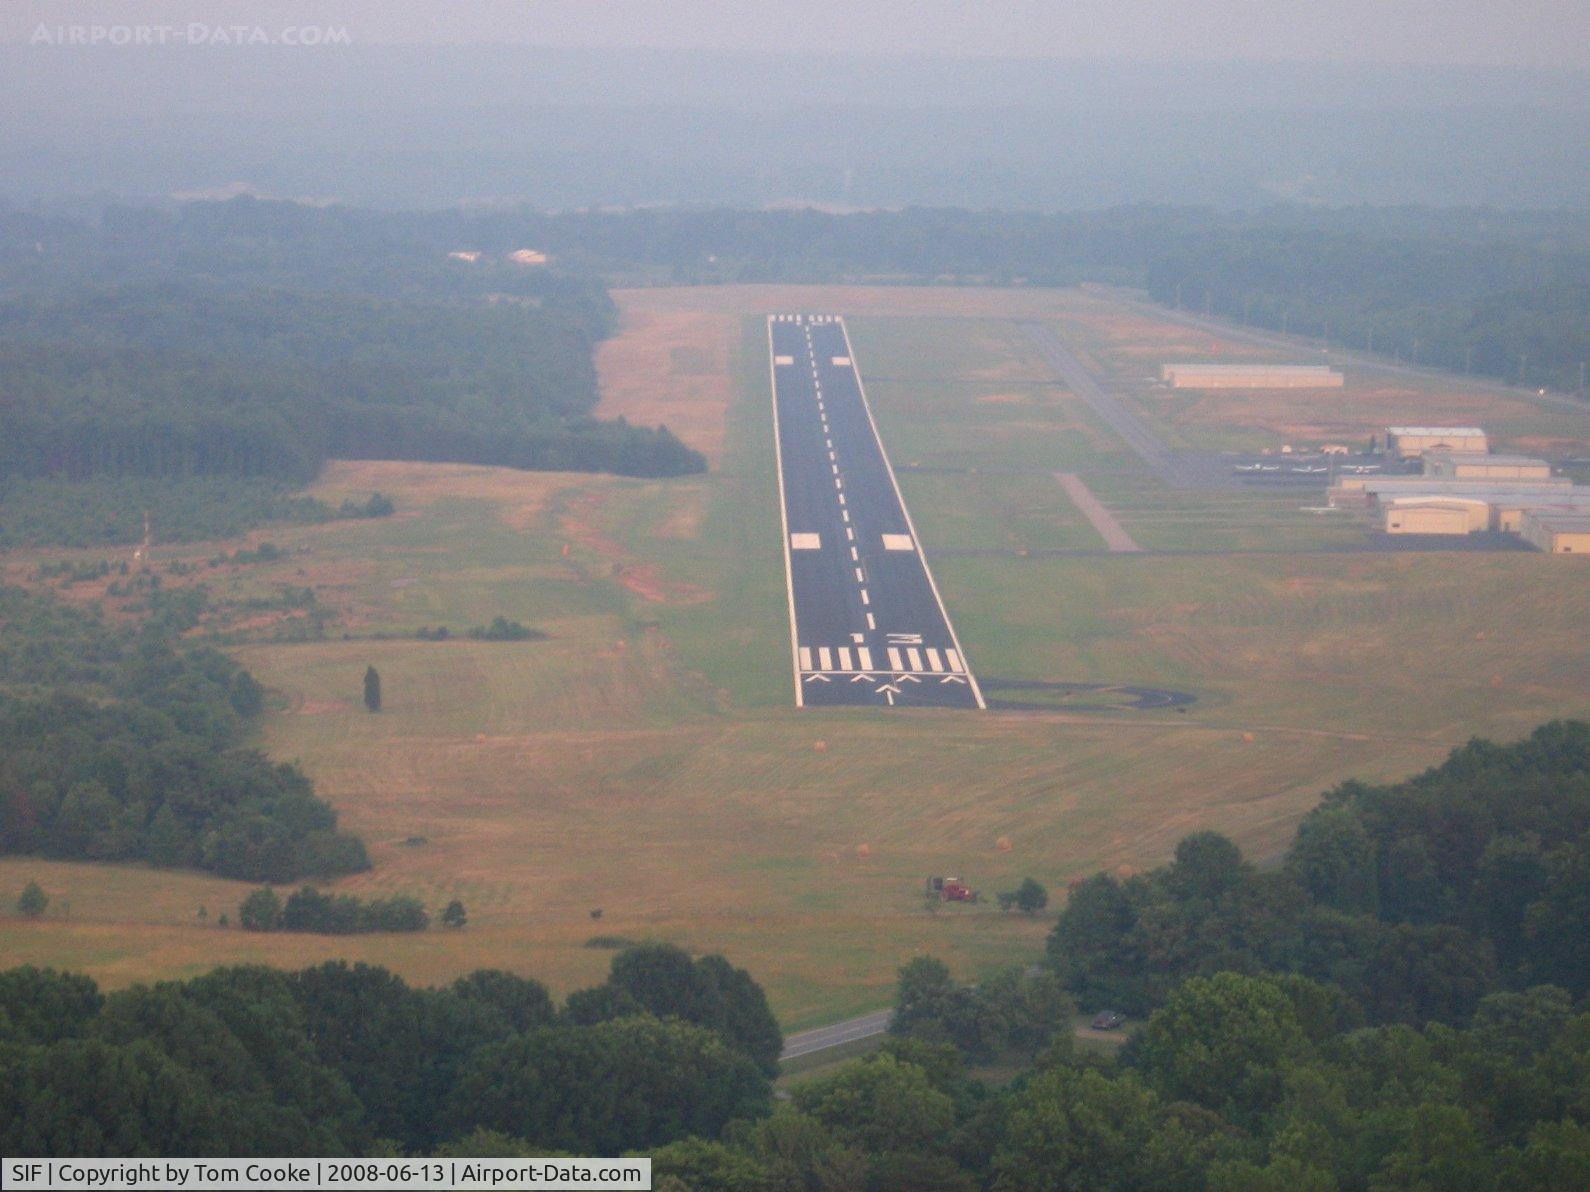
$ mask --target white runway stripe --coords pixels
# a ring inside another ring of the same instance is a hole
[[[948,648],[945,652],[946,661],[950,671],[957,673],[961,673],[963,669],[956,651]]]
[[[799,647],[799,661],[800,669],[804,671],[808,671],[812,669],[812,659],[810,647]]]
[[[866,671],[872,670],[872,661],[870,650],[866,647],[857,647],[856,652],[860,669]]]
[[[914,647],[909,647],[906,652],[911,669],[915,671],[923,670],[921,657],[919,651]]]
[[[869,630],[876,630],[876,623],[874,615],[869,612],[866,616],[867,625]]]
[[[824,647],[819,647],[818,652],[818,657],[820,665],[820,669],[826,671],[832,669],[832,661],[830,648]]]
[[[904,668],[899,650],[895,647],[887,647],[887,653],[890,661],[891,669],[896,672],[901,672]]]
[[[870,604],[870,596],[866,588],[862,588],[860,592],[862,605],[866,605]],[[871,618],[869,613],[869,623]]]
[[[837,650],[839,664],[838,669],[842,671],[849,671],[853,669],[851,663],[851,650],[847,647],[839,647]]]
[[[938,650],[934,648],[925,648],[925,654],[929,668],[935,672],[942,672],[944,668],[941,662]]]

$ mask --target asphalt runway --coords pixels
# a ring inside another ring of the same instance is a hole
[[[871,416],[843,322],[837,316],[788,314],[769,316],[768,331],[791,631],[792,665],[796,706],[923,706],[982,709],[986,704],[942,603]]]

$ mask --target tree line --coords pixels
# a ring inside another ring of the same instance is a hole
[[[1474,740],[1424,775],[1386,787],[1350,782],[1335,790],[1302,823],[1282,866],[1266,872],[1248,863],[1230,840],[1209,831],[1182,839],[1169,866],[1123,880],[1101,873],[1076,884],[1048,942],[1048,960],[1085,1007],[1147,1012],[1186,979],[1222,971],[1299,973],[1344,991],[1374,1023],[1462,1022],[1487,994],[1550,983],[1578,1000],[1590,993],[1590,723],[1567,721],[1548,724],[1509,746]]]
[[[408,895],[394,895],[386,898],[362,899],[350,895],[330,894],[309,886],[302,887],[283,900],[268,885],[250,893],[239,905],[238,924],[245,931],[263,932],[284,931],[335,935],[382,932],[423,932],[430,924],[429,916],[418,899]],[[460,908],[457,914],[462,923],[462,904],[454,903]]]
[[[697,959],[666,945],[641,945],[615,956],[606,982],[574,994],[557,1008],[541,983],[500,971],[478,970],[439,990],[415,988],[383,968],[332,962],[291,974],[259,967],[222,968],[202,977],[102,994],[87,977],[31,968],[0,972],[0,1145],[11,1155],[322,1155],[428,1153],[484,1132],[529,1139],[553,1152],[612,1154],[691,1136],[715,1137],[733,1120],[758,1118],[768,1111],[781,1038],[761,990],[746,973],[714,955]]]
[[[812,210],[748,211],[720,209],[521,213],[529,234],[569,259],[613,277],[653,283],[814,282],[1064,285],[1092,282],[1145,289],[1162,303],[1434,366],[1573,393],[1583,390],[1582,362],[1590,361],[1590,226],[1584,213],[1402,207],[1325,209],[1288,205],[1248,212],[1140,205],[1090,211],[1056,212],[914,208],[834,214]]]
[[[263,709],[263,690],[247,671],[218,650],[181,644],[170,625],[156,616],[142,627],[115,626],[53,598],[0,587],[0,853],[30,853],[71,859],[139,860],[162,866],[200,868],[234,878],[282,882],[309,875],[332,876],[369,868],[362,841],[337,829],[336,815],[295,766],[276,764],[257,751],[238,747],[247,725]]]

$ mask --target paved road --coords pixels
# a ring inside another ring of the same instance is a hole
[[[885,1009],[819,1028],[787,1036],[781,1060],[788,1060],[859,1040],[874,1037],[886,1032],[894,1014],[893,1009]]]
[[[768,324],[796,706],[932,706],[981,709],[985,703],[945,610],[872,419],[843,321],[831,315],[771,315]]]

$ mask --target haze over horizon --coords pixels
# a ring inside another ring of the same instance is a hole
[[[1567,0],[1533,0],[1500,6],[1487,0],[1341,0],[1328,6],[1258,5],[1242,0],[1077,0],[1061,7],[1039,0],[1007,0],[993,9],[941,0],[873,0],[861,6],[837,0],[806,0],[798,5],[707,0],[487,0],[442,8],[413,0],[305,0],[93,3],[37,0],[0,9],[0,42],[26,42],[40,24],[140,23],[275,26],[290,24],[344,27],[356,45],[429,45],[510,44],[570,48],[631,48],[850,53],[1022,59],[1121,58],[1198,62],[1293,61],[1503,66],[1561,70],[1590,70],[1590,7]]]
[[[1535,1],[1499,12],[1493,4],[1348,0],[1324,10],[1166,0],[1050,6],[1025,0],[975,12],[947,3],[744,5],[711,0],[434,5],[336,0],[325,3],[36,3],[0,6],[0,200],[104,196],[157,200],[234,191],[392,207],[521,202],[548,209],[594,205],[809,204],[845,208],[914,205],[1070,209],[1139,202],[1247,207],[1276,202],[1582,207],[1590,189],[1584,125],[1590,109],[1590,6]],[[70,44],[72,28],[187,29],[250,31],[153,45]],[[282,45],[283,30],[341,30],[340,44]]]

